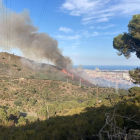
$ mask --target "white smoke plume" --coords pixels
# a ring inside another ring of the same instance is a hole
[[[107,80],[102,78],[95,78],[88,75],[83,68],[81,64],[80,66],[79,66],[74,69],[70,69],[70,72],[84,80],[85,80],[92,84],[96,86],[98,85],[100,87],[106,87],[111,88],[111,87],[115,89],[116,89],[116,93],[118,93],[118,89],[128,89],[135,86],[139,86],[137,85],[136,85],[129,81],[123,80],[121,80],[117,81],[117,79],[114,81]]]
[[[25,57],[40,62],[40,60],[49,60],[58,67],[61,68],[67,69],[67,68],[71,67],[72,63],[71,59],[68,57],[63,56],[60,49],[58,47],[58,42],[47,34],[45,33],[41,33],[37,32],[39,31],[37,27],[34,26],[31,20],[27,11],[24,11],[20,13],[16,13],[7,9],[6,7],[2,6],[2,0],[0,0],[0,47],[4,49],[7,47],[7,49],[19,48]]]

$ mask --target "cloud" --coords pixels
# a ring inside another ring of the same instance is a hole
[[[68,36],[58,35],[53,36],[59,39],[66,40],[76,40],[80,38],[81,36],[80,35]]]
[[[80,43],[81,42],[77,41],[71,46],[72,49],[76,49],[77,47]]]
[[[84,30],[79,30],[78,29],[77,34],[79,34],[84,37],[89,37],[90,35],[89,31],[87,30],[82,29]]]
[[[90,26],[89,29],[94,29],[95,27],[94,26]]]
[[[115,26],[117,25],[111,24],[110,25],[104,26],[98,26],[97,29],[107,29]]]
[[[65,33],[72,32],[72,29],[64,27],[60,27],[59,30],[60,31],[67,32]]]
[[[120,31],[115,31],[113,32],[105,32],[102,34],[107,35],[111,35],[123,33]]]
[[[65,2],[61,5],[60,9],[66,12],[70,14],[68,15],[77,16],[81,16],[82,18],[82,23],[84,24],[88,24],[100,22],[108,22],[110,18],[117,16],[121,16],[137,14],[140,12],[140,0],[104,0],[65,0]]]
[[[121,33],[121,31],[117,31],[107,32],[98,32],[96,31],[90,32],[86,30],[81,30],[77,31],[77,34],[72,36],[57,35],[54,35],[52,36],[58,39],[65,40],[76,40],[77,42],[73,44],[73,47],[71,48],[76,48],[78,44],[79,45],[80,44],[79,39],[84,38],[90,37],[101,36],[106,36],[110,35],[119,34]]]
[[[92,36],[101,36],[101,35],[103,36],[106,35],[104,36],[108,35],[112,35],[121,33],[121,31],[108,32],[98,32],[94,31],[91,35]]]
[[[92,33],[92,36],[99,36],[100,34],[100,33],[95,31],[95,32]]]

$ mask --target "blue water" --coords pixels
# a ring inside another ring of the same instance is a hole
[[[93,65],[82,65],[83,69],[88,69],[95,70],[95,68],[99,68],[101,70],[134,70],[132,69],[139,67],[137,66],[118,66],[112,65],[114,66],[109,65],[105,66],[107,65],[99,65],[101,66]],[[74,65],[74,69],[75,68],[79,65]]]

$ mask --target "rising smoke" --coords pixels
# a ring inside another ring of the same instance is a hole
[[[38,28],[34,26],[31,20],[27,11],[24,11],[20,13],[19,14],[9,10],[3,6],[2,5],[2,0],[0,0],[0,47],[4,49],[7,47],[7,49],[19,48],[25,57],[34,60],[38,62],[41,62],[41,60],[48,60],[50,61],[58,67],[60,68],[69,69],[67,68],[71,67],[72,63],[71,59],[68,57],[63,56],[60,49],[58,47],[58,42],[47,34],[45,33],[38,33]]]
[[[79,68],[74,69],[70,69],[72,65],[72,62],[70,58],[62,55],[61,51],[58,47],[58,42],[47,34],[45,33],[38,33],[39,29],[33,25],[28,12],[26,10],[20,13],[16,13],[13,11],[8,10],[7,8],[2,5],[2,0],[0,0],[0,47],[4,49],[4,50],[8,50],[16,48],[20,49],[24,56],[30,59],[40,62],[43,60],[48,60],[55,64],[58,67],[64,69],[69,69],[71,73],[78,76],[87,81],[95,85],[98,84],[99,86],[114,87],[114,84],[105,80],[101,79],[94,79],[90,77],[82,70],[82,66],[77,67]],[[34,69],[35,65],[35,62],[34,63],[30,63],[23,59],[21,59],[21,62],[24,63],[30,67]],[[117,86],[120,87],[120,86],[121,85]]]

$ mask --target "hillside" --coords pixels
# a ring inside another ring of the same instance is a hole
[[[29,139],[35,140],[42,139],[63,140],[67,139],[71,140],[75,139],[76,140],[82,139],[87,140],[99,140],[98,133],[105,124],[105,130],[115,134],[121,131],[125,135],[126,134],[132,138],[139,140],[140,132],[137,130],[140,129],[139,122],[140,112],[139,108],[140,102],[139,88],[132,88],[129,92],[124,90],[119,89],[119,94],[116,94],[114,89],[104,88],[81,87],[64,82],[48,80],[24,79],[16,79],[12,80],[0,80],[0,91],[0,133],[1,131],[0,139],[10,140],[15,140],[22,139],[20,140]],[[108,119],[113,120],[106,126],[106,114],[108,114]],[[114,119],[110,119],[116,107],[116,115]],[[107,135],[102,132],[102,136],[107,140]],[[116,129],[112,132],[112,128],[113,124]],[[99,94],[98,97],[98,104],[97,101],[97,90]],[[127,131],[122,129],[127,128]]]
[[[79,79],[82,79],[76,75],[70,76],[70,74],[63,72],[62,69],[59,68],[53,65],[49,64],[42,63],[38,63],[32,60],[27,59],[23,57],[17,56],[13,54],[10,54],[5,52],[1,52],[0,55],[0,78],[2,79],[8,77],[6,78],[15,79],[19,78],[34,79],[52,80],[57,80],[65,82],[69,81],[67,82],[74,84],[79,85]],[[82,80],[81,83],[82,85],[89,86],[95,86],[87,81]]]
[[[131,132],[135,133],[139,128],[139,121],[140,113],[139,109],[140,103],[140,98],[139,93],[140,89],[138,87],[130,89],[129,91],[122,89],[118,89],[118,94],[116,94],[116,89],[112,88],[108,88],[96,87],[85,82],[86,87],[83,80],[82,86],[78,86],[79,78],[73,78],[64,72],[60,69],[54,66],[46,64],[40,64],[30,60],[17,56],[6,53],[1,53],[0,56],[0,132],[2,132],[0,139],[13,139],[11,140],[20,139],[22,140],[27,139],[42,139],[63,140],[67,139],[73,140],[73,139],[77,140],[81,139],[88,140],[94,139],[99,140],[98,134],[101,129],[105,125],[106,117],[106,113],[110,114],[110,118],[112,117],[112,113],[115,107],[119,106],[116,112],[118,116],[125,116],[129,117],[134,116],[132,121],[128,122],[126,118],[120,117],[115,118],[111,121],[111,125],[117,122],[117,125],[115,124],[115,127],[121,129],[118,131],[123,131],[123,128],[128,127],[127,131],[125,133],[127,134]],[[109,131],[113,128],[107,125],[104,129]],[[139,133],[135,138],[139,138]],[[102,135],[107,138],[106,134]],[[118,132],[116,129],[114,133]]]
[[[83,87],[85,86],[80,87],[76,85],[73,85],[73,84],[60,81],[47,80],[33,79],[27,79],[21,78],[17,79],[12,79],[0,80],[0,102],[2,106],[6,106],[9,107],[14,108],[18,107],[20,111],[27,112],[36,112],[49,105],[50,115],[54,115],[56,111],[57,112],[61,112],[65,110],[66,109],[70,109],[80,107],[94,106],[96,104],[97,88],[91,87]],[[105,98],[108,94],[115,93],[116,93],[116,90],[112,88],[98,88],[98,91],[99,95],[98,100],[102,100],[102,103],[105,99],[102,98]],[[119,93],[126,92],[127,94],[127,91],[120,89],[119,88]]]
[[[0,54],[0,74],[2,75],[6,75],[11,77],[12,78],[41,78],[41,75],[43,79],[48,78],[50,77],[48,77],[51,73],[53,78],[54,75],[54,77],[59,75],[63,77],[67,76],[66,74],[62,72],[63,71],[55,66],[49,64],[37,63],[31,60],[18,56],[4,52],[3,52],[1,53]]]

